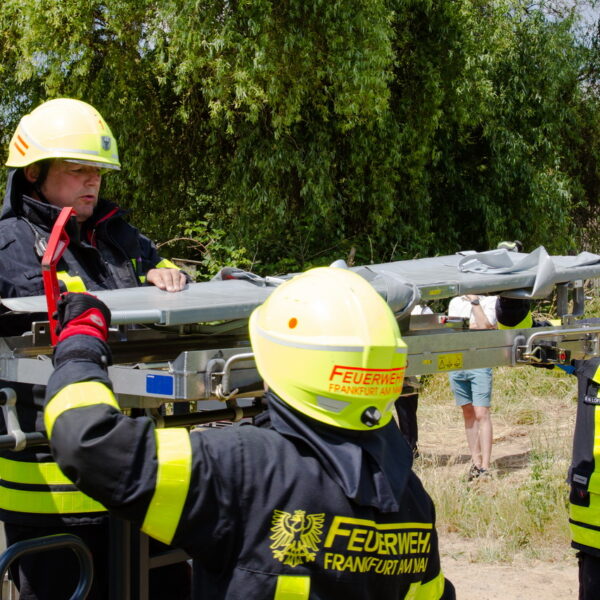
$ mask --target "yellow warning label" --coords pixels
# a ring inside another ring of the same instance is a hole
[[[448,370],[455,370],[463,368],[463,353],[453,353],[451,354],[442,354],[437,357],[438,365],[437,369],[441,371]]]

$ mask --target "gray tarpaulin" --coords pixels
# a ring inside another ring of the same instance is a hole
[[[525,290],[524,295],[537,298],[544,297],[550,293],[554,285],[571,281],[600,277],[600,256],[584,253],[577,256],[549,256],[544,248],[540,247],[530,254],[494,250],[480,253],[466,252],[453,255],[357,267],[352,268],[370,282],[397,314],[406,313],[416,302],[447,298],[467,293],[490,294],[512,290]],[[247,318],[255,307],[264,301],[275,287],[269,286],[261,287],[244,280],[226,280],[191,284],[181,293],[168,293],[151,286],[94,293],[112,309],[113,324],[134,323],[155,323],[168,325],[220,321]],[[1,303],[14,312],[45,312],[46,306],[45,297],[3,299]]]
[[[459,262],[459,269],[465,273],[483,273],[492,275],[503,274],[509,275],[519,273],[535,272],[535,280],[530,294],[531,298],[542,298],[550,294],[556,282],[557,268],[562,264],[572,268],[596,265],[600,264],[600,256],[585,251],[574,257],[550,257],[543,246],[529,254],[518,254],[502,249],[468,255],[463,257]]]

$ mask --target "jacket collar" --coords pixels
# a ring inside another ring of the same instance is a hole
[[[374,507],[385,513],[399,511],[399,502],[410,474],[412,465],[412,453],[395,422],[391,422],[386,426],[374,431],[356,431],[330,427],[300,414],[286,404],[270,390],[267,394],[268,406],[268,414],[257,418],[257,426],[269,426],[287,438],[303,442],[310,447],[326,471],[341,487],[347,497],[360,505]]]

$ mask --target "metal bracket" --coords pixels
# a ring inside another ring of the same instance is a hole
[[[512,366],[516,366],[517,362],[519,362],[519,349],[523,346],[526,341],[525,336],[519,335],[513,341],[511,357],[512,357]]]
[[[571,352],[567,349],[559,346],[559,342],[567,343],[581,335],[584,339],[579,338],[580,342],[584,344],[585,355],[597,356],[600,348],[599,338],[600,334],[600,327],[576,327],[552,331],[540,330],[530,335],[525,344],[517,345],[515,354],[517,363],[552,364],[565,364],[571,361]]]
[[[556,285],[557,293],[557,312],[560,317],[564,319],[566,317],[578,317],[584,315],[585,305],[585,297],[583,284],[583,280],[577,280],[572,282],[559,284]],[[573,303],[572,310],[569,314],[568,306],[569,296],[569,290],[573,291],[572,297]]]
[[[600,342],[598,334],[588,333],[586,336],[586,338],[584,346],[584,350],[587,355],[598,356],[600,352]]]
[[[212,395],[217,396],[217,391],[221,383],[223,371],[225,364],[225,360],[222,358],[213,358],[207,362],[205,372],[205,389]]]
[[[239,391],[238,387],[232,391],[230,388],[230,381],[232,366],[237,362],[245,361],[254,358],[254,353],[244,353],[231,356],[226,362],[222,359],[213,359],[207,364],[206,373],[211,390],[219,400],[227,402],[234,398]],[[231,408],[236,408],[237,404]]]
[[[235,398],[228,398],[226,402],[227,407],[234,411],[234,417],[231,422],[239,422],[244,416],[244,412],[242,408],[238,404]]]
[[[16,451],[20,451],[24,449],[27,443],[25,433],[21,430],[16,408],[17,396],[14,388],[5,387],[0,390],[0,402],[2,402],[2,409],[8,434],[15,438],[15,445],[11,450]]]

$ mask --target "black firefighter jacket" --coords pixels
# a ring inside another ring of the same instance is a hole
[[[153,243],[123,219],[124,211],[108,201],[100,200],[94,214],[83,225],[80,232],[73,217],[67,228],[71,241],[57,268],[62,291],[92,291],[143,285],[146,272],[153,267],[175,267],[168,261],[161,259]],[[104,508],[77,491],[62,474],[53,461],[47,446],[17,452],[5,451],[0,452],[0,520],[40,526],[52,526],[58,523],[78,523],[97,522]],[[10,174],[0,222],[0,297],[11,297],[40,295],[44,293],[41,268],[41,257],[52,227],[60,212],[58,208],[25,196],[21,170],[12,170]],[[42,412],[44,391],[42,387],[0,381],[1,386],[8,385],[16,390],[18,399],[17,408],[21,428],[24,432],[43,431]],[[0,314],[0,336],[19,335],[30,327],[33,316],[25,315],[24,319],[9,313]],[[0,417],[0,431],[5,431],[4,418]],[[47,315],[39,315],[37,320],[47,320]]]
[[[190,432],[184,429],[156,429],[147,418],[130,419],[119,411],[101,357],[109,352],[107,345],[97,339],[77,334],[60,343],[55,354],[55,370],[48,384],[45,418],[55,458],[65,474],[87,494],[103,503],[112,513],[135,522],[142,530],[160,541],[184,548],[195,560],[199,570],[195,598],[245,600],[261,599],[433,600],[454,598],[453,589],[441,574],[433,504],[409,466],[404,468],[404,486],[397,496],[397,511],[383,511],[353,502],[323,466],[317,453],[299,438],[284,436],[270,427],[245,426]]]
[[[600,399],[600,358],[573,361],[574,372],[578,380],[578,403],[573,445],[573,456],[568,478],[571,487],[570,498],[569,520],[573,547],[596,556],[600,556]]]
[[[584,360],[574,360],[570,366],[559,365],[564,370],[578,378],[578,399],[576,420],[573,441],[573,454],[567,480],[570,485],[569,508],[569,521],[573,547],[587,553],[600,557],[600,394],[600,359],[596,357]],[[496,314],[501,328],[518,328],[528,321],[530,326],[539,326],[547,324],[541,321],[533,321],[529,309],[529,301],[501,298],[497,301]],[[599,318],[587,318],[578,322],[597,326],[600,322]]]

